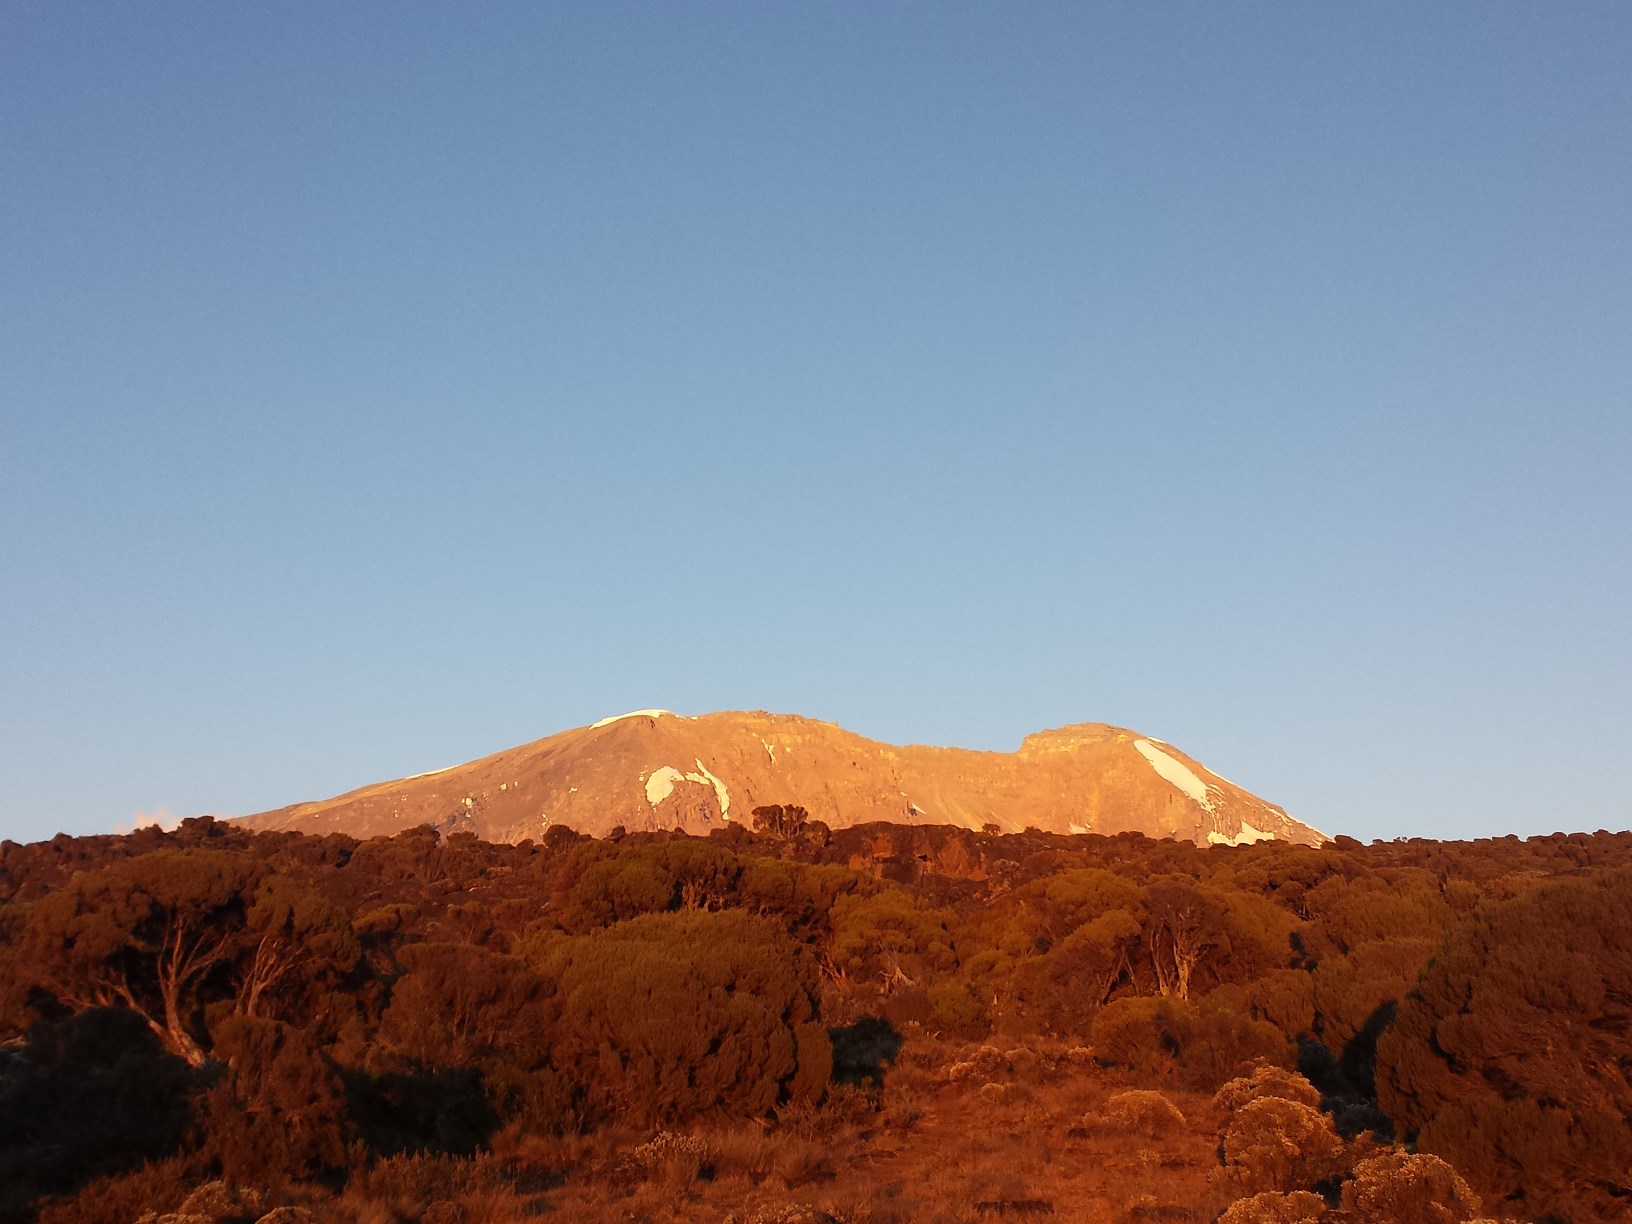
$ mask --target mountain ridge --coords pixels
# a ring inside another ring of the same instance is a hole
[[[679,828],[694,834],[751,820],[753,808],[776,804],[801,806],[815,819],[837,828],[878,821],[1075,833],[1138,832],[1208,845],[1274,839],[1319,845],[1326,835],[1222,777],[1167,742],[1107,723],[1078,723],[1031,733],[1013,753],[872,740],[824,720],[764,711],[728,711],[688,716],[648,708],[603,719],[457,765],[360,787],[328,799],[301,803],[241,818],[248,827],[374,836],[421,824],[509,843],[538,838],[554,824],[602,837],[612,832]]]

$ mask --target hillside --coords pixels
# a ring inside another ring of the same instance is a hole
[[[978,1224],[1009,1217],[1153,1224],[1463,1224],[1483,1220],[1608,1224],[1631,1202],[1632,833],[1300,846],[1270,840],[1225,851],[1133,835],[990,834],[937,825],[751,831],[735,820],[703,839],[662,831],[598,840],[554,826],[542,840],[510,845],[422,828],[370,839],[269,832],[197,817],[172,830],[0,846],[0,1224],[109,1224],[167,1219],[199,1224],[502,1224],[536,1217],[577,1224],[616,1219],[751,1224]]]
[[[1272,839],[1319,846],[1326,837],[1160,740],[1106,724],[1079,724],[1029,735],[1015,753],[881,743],[814,719],[762,712],[726,712],[687,717],[650,709],[607,719],[460,765],[361,788],[331,799],[299,804],[245,818],[250,828],[379,836],[422,824],[511,843],[539,837],[553,824],[602,837],[618,827],[631,831],[680,829],[696,835],[750,818],[755,806],[793,803],[833,829],[879,821],[1068,833],[1135,832],[1205,844],[1233,845]]]

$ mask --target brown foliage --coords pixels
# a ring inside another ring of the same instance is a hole
[[[206,1060],[194,1018],[211,971],[241,956],[249,895],[265,870],[245,854],[164,850],[80,875],[32,907],[23,937],[24,971],[61,1001],[75,1007],[122,1006],[140,1015],[170,1051],[197,1067]]]
[[[1167,1097],[1158,1092],[1146,1090],[1130,1090],[1112,1096],[1105,1104],[1104,1120],[1112,1126],[1130,1132],[1153,1137],[1173,1132],[1185,1126],[1185,1116]]]
[[[1439,932],[1458,920],[1488,927],[1480,942],[1458,932],[1422,983],[1427,1023],[1406,1000],[1387,1069],[1423,1147],[1451,1153],[1479,1186],[1502,1185],[1511,1212],[1597,1220],[1619,1201],[1625,1139],[1626,914],[1602,898],[1548,899],[1632,858],[1632,836],[1608,834],[1454,844],[1345,842],[1319,850],[1266,844],[1216,852],[1147,839],[879,826],[776,838],[735,826],[705,840],[642,832],[600,843],[554,828],[541,845],[498,846],[425,828],[374,840],[253,833],[197,820],[176,831],[0,847],[0,1110],[0,1210],[73,1189],[127,1219],[114,1200],[142,1160],[185,1152],[180,1181],[259,1160],[264,1179],[353,1176],[340,1200],[310,1189],[318,1219],[512,1218],[539,1205],[521,1183],[576,1186],[561,1223],[669,1211],[661,1178],[615,1189],[570,1153],[630,1117],[665,1126],[698,1114],[755,1119],[750,1133],[787,1156],[718,1166],[746,1183],[841,1179],[860,1146],[887,1163],[893,1144],[965,1152],[970,1171],[923,1178],[924,1165],[850,1182],[830,1213],[846,1220],[964,1219],[974,1204],[1048,1202],[1093,1219],[1208,1219],[1255,1166],[1237,1133],[1236,1158],[1209,1189],[1216,1111],[1189,1093],[1290,1059],[1289,1036],[1328,1099],[1371,1126],[1369,1051]],[[1198,1123],[1156,1137],[1078,1125],[1115,1089],[1159,1087]],[[440,1183],[459,1203],[369,1197],[364,1170],[385,1153],[447,1152],[423,1165],[426,1193]],[[1312,1091],[1262,1072],[1217,1107],[1246,1109]],[[991,1075],[972,1073],[944,1037],[1000,1041]],[[722,1190],[696,1179],[677,1196],[694,1219],[719,1219]],[[835,1053],[825,1021],[844,1023],[841,1074],[867,1083],[821,1100]],[[1049,1052],[1051,1036],[1092,1034],[1103,1073],[1086,1050]],[[1528,905],[1521,927],[1568,934],[1511,938],[1498,912]],[[1329,1178],[1360,1157],[1364,1143],[1333,1155]],[[514,1167],[479,1154],[490,1140],[514,1154]],[[856,1034],[893,1043],[859,1059]],[[196,1071],[159,1051],[159,1039],[199,1063]],[[1446,965],[1465,989],[1446,993]]]
[[[597,1103],[622,1116],[658,1123],[719,1111],[752,1116],[766,1113],[777,1103],[798,1072],[798,1029],[816,1016],[813,979],[794,945],[771,924],[738,911],[719,914],[653,914],[553,945],[541,968],[560,982],[564,1006],[557,1046],[557,1062],[584,1076]],[[806,1052],[820,1059],[814,1035],[806,1029]]]
[[[1624,870],[1544,886],[1471,915],[1448,939],[1378,1045],[1378,1090],[1381,1106],[1425,1149],[1449,1158],[1488,1196],[1535,1214],[1552,1213],[1574,1222],[1603,1218],[1632,1195],[1632,873]]]
[[[1389,1152],[1359,1162],[1352,1179],[1343,1185],[1341,1204],[1345,1211],[1370,1224],[1461,1224],[1477,1217],[1482,1204],[1463,1178],[1448,1163],[1433,1155]]]
[[[1279,1066],[1265,1065],[1254,1068],[1250,1074],[1229,1081],[1220,1088],[1213,1098],[1214,1107],[1227,1115],[1234,1113],[1252,1101],[1265,1098],[1275,1098],[1295,1102],[1316,1110],[1321,1104],[1320,1092],[1302,1075]]]
[[[1222,1142],[1223,1162],[1238,1186],[1249,1192],[1308,1189],[1335,1171],[1342,1143],[1328,1118],[1316,1109],[1297,1101],[1267,1096],[1245,1103],[1226,1124]]]
[[[1098,1012],[1090,1032],[1096,1054],[1102,1061],[1151,1076],[1181,1078],[1187,1085],[1208,1091],[1260,1062],[1288,1062],[1290,1052],[1284,1037],[1275,1027],[1209,1000],[1194,1004],[1172,999],[1131,996],[1112,1001]]]
[[[427,1067],[465,1067],[503,1056],[533,1067],[547,1061],[560,1006],[554,987],[521,959],[465,943],[427,943],[404,948],[400,956],[408,970],[392,987],[389,1004],[381,1018],[378,1042],[411,1063]]]
[[[205,1097],[201,1114],[209,1151],[227,1177],[235,1181],[268,1184],[330,1177],[345,1168],[348,1133],[345,1093],[339,1076],[299,1029],[275,1021],[252,1017],[231,1017],[215,1031],[216,1057],[226,1060],[226,1072]]]
[[[1267,1191],[1236,1201],[1220,1216],[1217,1224],[1308,1224],[1319,1219],[1326,1211],[1326,1203],[1318,1194],[1300,1190],[1287,1193]]]

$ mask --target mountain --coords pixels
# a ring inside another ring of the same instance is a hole
[[[701,834],[731,821],[750,823],[754,807],[795,804],[833,828],[879,821],[1072,833],[1133,831],[1207,844],[1233,845],[1273,838],[1318,846],[1325,836],[1211,771],[1164,741],[1105,724],[1079,724],[1032,734],[1012,753],[880,743],[818,720],[763,712],[726,712],[688,717],[647,709],[573,729],[465,764],[364,787],[330,799],[304,803],[244,818],[249,827],[374,836],[424,824],[508,842],[537,839],[553,824],[602,837],[620,825],[629,831],[679,828]]]

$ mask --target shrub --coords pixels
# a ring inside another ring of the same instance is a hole
[[[1190,1024],[1181,1028],[1179,1057],[1185,1084],[1198,1091],[1213,1091],[1225,1082],[1248,1072],[1257,1063],[1289,1064],[1294,1053],[1283,1033],[1269,1022],[1255,1020],[1210,997],[1201,1001]]]
[[[1214,1107],[1227,1114],[1232,1114],[1253,1100],[1275,1098],[1297,1102],[1311,1108],[1319,1108],[1321,1100],[1319,1091],[1302,1074],[1272,1065],[1264,1065],[1255,1068],[1250,1075],[1230,1080],[1220,1088],[1213,1098]]]
[[[378,1040],[402,1065],[422,1067],[467,1067],[500,1053],[531,1067],[546,1061],[560,1005],[553,988],[523,960],[466,943],[424,943],[403,948],[400,955],[408,971],[392,987],[390,1004],[382,1016]]]
[[[1265,1096],[1242,1106],[1226,1126],[1222,1145],[1223,1159],[1232,1179],[1248,1192],[1306,1189],[1333,1173],[1343,1144],[1329,1119],[1307,1104]]]
[[[1389,1224],[1457,1224],[1477,1218],[1482,1206],[1465,1180],[1445,1161],[1433,1155],[1389,1152],[1360,1162],[1355,1168],[1354,1177],[1343,1186],[1341,1206],[1361,1219]]]
[[[1106,1121],[1123,1130],[1137,1132],[1152,1138],[1180,1130],[1185,1124],[1184,1115],[1168,1098],[1156,1091],[1133,1090],[1114,1095],[1107,1101],[1104,1116]]]
[[[798,949],[774,923],[739,912],[651,914],[551,945],[545,969],[560,982],[564,1013],[555,1052],[556,1064],[584,1077],[593,1101],[606,1111],[651,1124],[670,1123],[714,1112],[762,1116],[795,1089],[801,1046],[800,1027],[816,1019],[814,978]],[[808,1096],[825,1054],[815,1030],[805,1030],[802,1039],[808,1073],[797,1085]]]
[[[970,1040],[983,1039],[991,1030],[991,1023],[986,1005],[971,986],[957,978],[933,983],[927,989],[927,1027],[950,1036]]]
[[[38,1224],[108,1224],[113,1221],[136,1220],[143,1212],[174,1209],[186,1194],[186,1163],[178,1158],[145,1166],[138,1170],[92,1182],[73,1196],[44,1204],[38,1215]],[[18,1215],[17,1219],[29,1219],[27,1215]]]
[[[1318,1219],[1326,1210],[1326,1203],[1320,1196],[1308,1191],[1279,1192],[1267,1191],[1234,1202],[1220,1217],[1217,1224],[1307,1224]]]
[[[1131,997],[1112,1001],[1099,1011],[1090,1034],[1100,1061],[1123,1066],[1148,1076],[1165,1077],[1180,1073],[1188,1087],[1209,1091],[1258,1062],[1289,1062],[1292,1054],[1283,1034],[1271,1024],[1253,1019],[1206,999],[1200,1004],[1159,997]]]
[[[1539,886],[1518,898],[1475,912],[1451,934],[1376,1046],[1378,1103],[1420,1149],[1446,1157],[1490,1198],[1521,1204],[1526,1214],[1554,1214],[1574,1221],[1607,1218],[1632,1196],[1632,872],[1622,870]]]
[[[1175,1065],[1193,1010],[1189,1004],[1179,1004],[1162,997],[1128,997],[1114,1000],[1101,1009],[1092,1024],[1091,1039],[1097,1056],[1104,1062],[1152,1075],[1168,1074]]]
[[[994,1046],[982,1045],[967,1058],[954,1062],[946,1068],[945,1077],[950,1083],[977,1079],[987,1081],[1011,1074],[1013,1068],[1008,1056]]]
[[[0,1215],[44,1193],[68,1194],[91,1181],[134,1171],[146,1161],[162,1159],[179,1151],[192,1121],[191,1096],[197,1080],[182,1060],[166,1052],[150,1027],[137,1013],[121,1008],[96,1008],[55,1021],[42,1021],[30,1031],[27,1045],[0,1054]]]
[[[718,1150],[708,1142],[694,1136],[667,1131],[662,1131],[628,1153],[623,1162],[623,1173],[647,1180],[657,1180],[673,1188],[687,1188],[700,1179],[712,1179],[719,1156]]]
[[[1361,945],[1346,956],[1324,960],[1314,971],[1312,977],[1320,1037],[1329,1050],[1339,1054],[1364,1033],[1367,1023],[1378,1010],[1403,998],[1415,983],[1438,945],[1435,941],[1411,938],[1393,938]]]
[[[1277,969],[1262,976],[1246,986],[1246,997],[1254,1018],[1272,1023],[1290,1040],[1312,1032],[1315,1022],[1314,986],[1311,973],[1300,969]]]
[[[345,1095],[339,1076],[299,1030],[272,1020],[235,1016],[216,1027],[216,1055],[228,1063],[227,1072],[206,1096],[203,1114],[208,1149],[228,1177],[241,1181],[271,1181],[318,1178],[341,1171],[346,1164]]]

